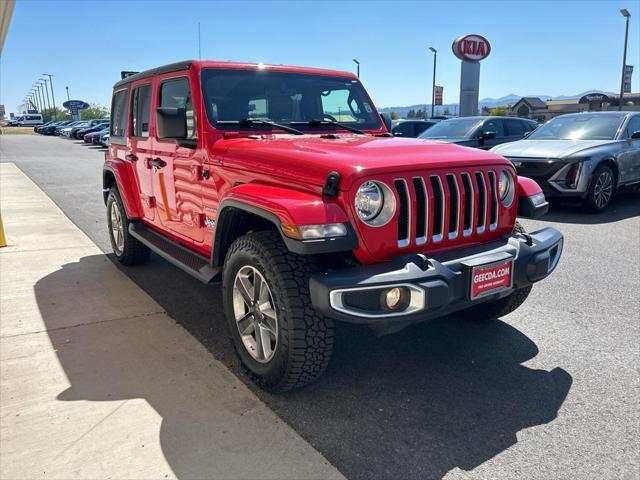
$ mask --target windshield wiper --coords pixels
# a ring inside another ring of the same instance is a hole
[[[338,128],[362,135],[366,135],[366,133],[358,129],[338,122],[334,120],[326,119],[319,120],[315,119],[307,122],[291,122],[292,125],[305,125],[312,128],[317,127],[324,125],[330,125],[338,127]]]
[[[239,120],[224,120],[216,122],[216,123],[224,125],[232,124],[236,124],[241,127],[249,127],[261,124],[270,126],[274,128],[280,129],[296,135],[304,135],[304,132],[291,127],[279,124],[268,120],[260,119],[250,119],[246,118]]]

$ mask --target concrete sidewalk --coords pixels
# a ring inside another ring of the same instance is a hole
[[[111,263],[47,196],[13,164],[0,164],[0,203],[9,246],[0,250],[0,479],[27,478],[163,478],[268,479],[343,478],[333,466],[253,395],[247,388],[168,315],[162,308]]]

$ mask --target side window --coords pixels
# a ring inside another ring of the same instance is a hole
[[[339,122],[353,122],[357,121],[356,115],[360,112],[357,103],[352,99],[351,103],[349,103],[349,98],[350,90],[346,89],[340,89],[338,90],[332,90],[327,92],[323,92],[321,97],[322,105],[322,113],[329,115]]]
[[[249,101],[248,106],[248,118],[267,118],[267,100],[264,98],[257,98]]]
[[[397,136],[409,137],[413,137],[413,127],[412,122],[402,122],[392,129],[392,133]]]
[[[505,133],[506,136],[518,136],[522,137],[528,130],[526,127],[525,123],[515,119],[513,120],[504,120],[503,122],[505,125],[506,132]]]
[[[498,138],[504,137],[503,125],[502,120],[498,119],[493,119],[485,122],[484,126],[482,128],[482,133],[491,132],[495,132],[495,137]]]
[[[132,112],[131,116],[132,122],[132,136],[137,137],[142,137],[147,138],[149,135],[149,125],[151,101],[151,85],[143,85],[134,89],[132,99]]]
[[[197,138],[195,116],[190,91],[188,78],[182,77],[181,78],[173,79],[162,82],[160,89],[160,107],[185,108],[187,119],[187,138]]]
[[[626,131],[626,137],[631,139],[631,135],[635,132],[640,131],[640,115],[634,115],[630,120],[627,126]]]
[[[114,93],[112,101],[111,118],[111,128],[110,133],[111,137],[125,137],[127,133],[127,117],[128,89],[124,89]]]

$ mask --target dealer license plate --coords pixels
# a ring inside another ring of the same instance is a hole
[[[513,264],[513,260],[510,259],[478,266],[472,268],[470,294],[472,300],[488,295],[497,293],[501,291],[512,289]]]

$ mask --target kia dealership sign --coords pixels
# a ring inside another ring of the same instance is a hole
[[[455,56],[461,60],[461,75],[460,92],[459,115],[463,117],[473,116],[478,114],[478,102],[480,70],[480,61],[488,57],[491,51],[491,46],[486,38],[477,34],[466,34],[455,39],[452,45],[452,50]]]
[[[457,38],[452,45],[452,49],[455,56],[464,61],[471,62],[478,62],[488,57],[491,51],[491,46],[487,39],[480,35],[474,34],[469,34]]]

